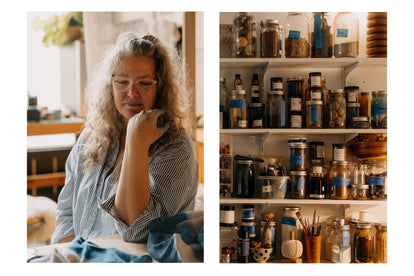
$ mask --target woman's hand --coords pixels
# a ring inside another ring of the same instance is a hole
[[[168,123],[165,125],[157,128],[157,121],[159,117],[165,112],[159,109],[154,109],[152,110],[144,110],[134,116],[128,121],[126,137],[126,144],[133,144],[148,148],[157,140],[163,135],[170,125]]]

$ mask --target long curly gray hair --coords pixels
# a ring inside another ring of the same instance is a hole
[[[120,35],[114,45],[107,50],[102,60],[95,69],[95,76],[89,86],[86,94],[88,106],[87,113],[87,118],[84,131],[86,131],[87,138],[85,142],[85,148],[86,162],[85,167],[94,166],[102,162],[108,149],[115,145],[120,138],[121,134],[125,132],[125,127],[122,116],[115,107],[111,78],[115,72],[119,63],[120,58],[124,56],[138,56],[153,57],[156,65],[156,76],[158,83],[154,108],[165,110],[166,119],[174,121],[174,125],[158,140],[151,147],[149,153],[152,156],[156,151],[169,143],[181,129],[185,128],[184,120],[188,105],[187,106],[188,93],[185,83],[185,74],[184,70],[180,70],[179,61],[172,58],[167,47],[162,44],[159,39],[151,35],[140,36],[136,33],[130,32],[125,32]]]

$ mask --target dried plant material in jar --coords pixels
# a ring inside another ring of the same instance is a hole
[[[328,108],[328,127],[331,128],[345,128],[346,118],[346,102],[343,91],[342,89],[333,89],[329,90],[330,94]]]
[[[286,38],[285,41],[285,57],[288,58],[305,58],[309,57],[309,45],[308,41],[304,38],[294,39],[290,38]]]

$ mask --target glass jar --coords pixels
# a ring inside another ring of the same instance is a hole
[[[286,105],[283,90],[279,89],[274,91],[269,91],[267,95],[267,128],[285,128],[286,126]]]
[[[309,32],[308,19],[303,12],[289,12],[284,25],[285,31],[285,58],[308,58],[310,54],[309,36]]]
[[[330,180],[330,197],[333,199],[337,199],[344,200],[349,198],[350,173],[349,171],[348,162],[342,161],[333,161],[329,174]]]
[[[328,220],[327,223],[327,225],[325,229],[324,242],[325,255],[325,259],[329,261],[332,261],[332,247],[334,231],[334,227],[337,225],[337,221],[335,220]]]
[[[229,128],[229,92],[226,85],[226,79],[222,77],[220,79],[220,127],[221,129],[225,128],[225,129]]]
[[[320,87],[310,87],[309,90],[309,100],[316,101],[321,101],[322,99],[322,91],[321,93],[322,88]]]
[[[334,57],[358,57],[359,53],[359,21],[357,17],[353,13],[349,12],[341,12],[336,15],[334,22]]]
[[[303,229],[302,228],[296,214],[299,210],[300,212],[300,207],[284,207],[284,212],[281,221],[281,243],[286,240],[290,240],[290,231],[294,231],[296,239],[300,239],[299,230]]]
[[[387,199],[387,160],[369,160],[365,162],[368,166],[368,177],[369,193],[371,199],[382,200]]]
[[[380,91],[373,91],[372,94],[371,115],[372,115],[372,128],[387,128],[387,92],[382,90],[378,90]]]
[[[234,90],[241,90],[243,89],[241,75],[239,74],[235,74],[234,83]]]
[[[289,113],[288,119],[290,128],[301,128],[305,126],[304,117],[304,106],[303,101],[304,97],[303,84],[304,79],[301,77],[287,77],[288,95],[288,101]]]
[[[345,144],[332,144],[332,161],[338,161],[340,162],[347,161],[346,149]]]
[[[358,164],[354,164],[350,165],[351,180],[351,184],[354,185],[359,185],[359,186],[363,185],[367,185],[368,173],[368,165],[360,163]]]
[[[253,164],[253,160],[234,160],[236,164],[233,191],[233,195],[236,197],[247,198],[251,198],[254,196],[255,182],[255,173]]]
[[[310,72],[309,75],[309,86],[312,87],[319,87],[319,89],[322,85],[322,83],[321,72]],[[318,97],[319,99],[321,98],[319,97]],[[311,99],[313,99],[312,97]]]
[[[326,184],[325,179],[323,176],[323,166],[322,168],[323,161],[322,164],[315,165],[314,163],[312,166],[312,173],[311,178],[309,182],[309,187],[307,191],[308,198],[315,199],[324,199],[326,196]]]
[[[283,78],[281,77],[274,77],[270,78],[270,85],[271,91],[282,90],[283,92]]]
[[[255,238],[256,236],[256,224],[254,220],[250,220],[242,219],[242,221],[241,225],[246,227],[248,232],[249,239],[251,240]]]
[[[261,51],[261,58],[280,58],[281,56],[280,48],[279,44],[280,32],[279,23],[277,19],[265,19],[261,21],[261,31],[260,35]]]
[[[351,257],[350,234],[350,225],[344,225],[344,221],[345,220],[341,219],[338,225],[334,226],[334,231],[333,235],[332,244],[331,261],[334,263],[351,263]]]
[[[350,128],[351,128],[351,123],[353,118],[355,117],[359,117],[359,107],[360,107],[359,103],[347,103],[346,107],[346,111],[347,127]]]
[[[237,262],[237,246],[238,234],[239,226],[235,225],[231,227],[224,227],[220,226],[220,248],[224,248],[226,252],[224,253],[231,255],[225,257],[230,257],[230,261],[235,262]]]
[[[359,99],[360,107],[360,116],[368,117],[370,120],[371,116],[371,101],[370,92],[361,92],[360,95]]]
[[[369,185],[354,185],[352,184],[351,183],[350,188],[351,199],[356,200],[367,200],[369,195]]]
[[[306,138],[294,138],[296,139],[292,139],[288,140],[289,149],[290,155],[290,170],[293,171],[306,171],[305,163],[306,157],[306,149],[307,147],[306,142]]]
[[[343,89],[333,89],[329,90],[329,98],[328,111],[327,109],[328,115],[328,128],[345,128],[346,118],[346,101],[344,96]]]
[[[233,37],[233,41],[232,56],[235,58],[245,57],[252,58],[256,57],[256,21],[255,16],[250,14],[246,12],[238,12],[233,19],[232,31]]]
[[[314,12],[310,24],[310,28],[311,36],[310,34],[311,46],[311,58],[332,58],[332,44],[333,40],[332,38],[333,28],[333,24],[331,16],[329,16],[327,12]]]
[[[309,143],[310,151],[310,160],[320,160],[323,165],[325,155],[325,151],[324,142],[315,141]]]
[[[265,247],[270,245],[273,249],[272,255],[274,258],[276,251],[275,253],[276,247],[276,222],[274,221],[267,221],[261,220],[259,226],[260,224],[260,229],[262,244]]]
[[[264,126],[264,119],[265,105],[262,103],[251,103],[248,105],[249,111],[248,122],[248,127],[251,128],[263,128]]]
[[[353,129],[370,129],[370,125],[369,118],[367,117],[354,117],[352,118],[351,119],[350,125],[349,127]]]
[[[378,263],[387,263],[387,224],[379,224],[376,226],[375,241],[375,262]]]
[[[374,263],[374,235],[372,231],[372,225],[368,223],[358,223],[356,229],[354,236],[354,263]]]
[[[348,86],[344,87],[346,98],[347,103],[357,103],[358,101],[359,91],[359,87],[357,86]]]
[[[289,198],[300,199],[301,199],[305,198],[306,192],[306,180],[307,172],[305,171],[290,171],[289,184],[290,182],[289,189]]]
[[[235,206],[233,205],[220,205],[220,226],[229,227],[234,226],[235,220]]]
[[[233,90],[232,93],[229,104],[230,122],[230,127],[233,128],[247,128],[247,112],[246,91],[244,90]]]
[[[306,127],[309,128],[322,128],[323,126],[323,102],[319,100],[320,101],[307,101],[306,104]]]

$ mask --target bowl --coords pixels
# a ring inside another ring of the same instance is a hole
[[[387,141],[374,141],[370,142],[358,142],[353,144],[352,146],[352,150],[355,156],[359,158],[360,159],[387,159]]]
[[[272,255],[273,248],[250,248],[250,252],[254,260],[259,263],[266,263]]]

